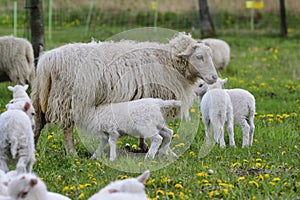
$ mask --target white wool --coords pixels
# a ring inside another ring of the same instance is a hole
[[[31,44],[28,40],[11,36],[2,36],[0,39],[0,78],[1,76],[0,82],[7,81],[11,81],[21,85],[27,84],[31,84],[35,76],[35,72],[34,59],[33,49]]]
[[[6,172],[8,171],[7,161],[10,157],[14,160],[18,159],[17,160],[16,169],[18,173],[31,172],[33,164],[35,160],[35,151],[33,139],[33,131],[32,129],[33,125],[25,111],[27,103],[23,103],[24,107],[20,109],[16,109],[16,105],[22,102],[14,104],[9,104],[12,108],[8,107],[8,110],[0,115],[0,169]]]
[[[253,138],[255,127],[254,123],[255,111],[255,97],[248,91],[243,89],[237,88],[233,89],[226,89],[224,90],[230,97],[233,109],[234,121],[241,127],[243,134],[243,140],[242,147],[252,146]],[[202,80],[201,79],[198,83],[198,87],[195,91],[197,96],[201,99],[206,92],[209,86],[209,85]],[[221,82],[222,87],[225,82]],[[217,83],[221,83],[218,80]]]
[[[222,148],[226,146],[224,138],[224,127],[225,121],[229,137],[230,147],[235,147],[234,135],[233,126],[233,110],[231,100],[229,96],[225,91],[220,88],[221,86],[219,78],[216,83],[211,86],[209,86],[207,91],[201,100],[201,104],[200,104],[202,116],[202,120],[205,126],[205,130],[208,141],[210,141],[213,136],[214,140],[219,143]]]
[[[160,146],[159,154],[171,154],[176,156],[171,150],[169,146],[173,135],[173,131],[167,127],[164,117],[162,112],[164,108],[180,107],[180,101],[172,100],[167,100],[148,98],[145,98],[127,102],[109,104],[98,106],[98,108],[86,111],[86,118],[82,118],[78,126],[87,129],[87,133],[99,139],[100,144],[97,150],[97,154],[101,155],[103,148],[108,141],[110,145],[110,160],[114,160],[116,157],[116,145],[118,138],[122,135],[127,134],[135,137],[149,139],[151,142],[151,146],[146,156],[153,159]]]
[[[130,178],[122,180],[118,180],[111,183],[105,187],[88,199],[89,200],[148,200],[148,199],[145,192],[144,183],[148,178],[151,172],[147,171],[146,170],[143,174],[136,178]]]
[[[8,185],[8,179],[6,173],[4,171],[0,169],[0,195],[7,196],[8,194],[7,183]]]
[[[9,195],[12,199],[19,200],[19,199],[26,200],[69,200],[71,199],[58,193],[48,192],[45,183],[41,180],[34,174],[24,173],[26,174],[21,174],[19,175],[8,184],[8,191]]]
[[[215,66],[217,70],[221,70],[226,68],[228,65],[230,61],[230,47],[227,42],[219,39],[209,38],[205,39],[202,39],[201,42],[202,42],[211,48],[213,53],[213,61]]]
[[[22,86],[24,85],[15,85],[14,87],[12,86],[8,86],[8,88],[12,93],[13,91],[13,100],[10,101],[10,103],[13,103],[15,99],[20,99],[25,100],[31,102],[31,100],[27,93],[26,92],[27,88],[28,90],[29,85],[25,84],[27,85]]]
[[[37,127],[35,133],[37,138],[46,122],[58,123],[64,130],[66,138],[71,138],[70,131],[74,127],[74,122],[78,122],[83,116],[84,110],[93,108],[103,104],[112,103],[124,102],[142,98],[147,98],[176,99],[182,102],[181,112],[188,119],[188,110],[192,103],[194,95],[195,84],[197,79],[201,77],[209,83],[215,82],[217,74],[212,61],[210,48],[203,44],[200,44],[189,35],[180,33],[166,44],[162,44],[155,42],[140,42],[130,41],[91,43],[80,43],[68,44],[49,51],[45,53],[40,57],[37,68],[37,74],[31,95],[37,113],[36,117]],[[66,140],[66,147],[70,150],[72,142]],[[178,109],[169,113],[171,118],[173,114],[178,114]],[[73,152],[76,150],[73,146]]]

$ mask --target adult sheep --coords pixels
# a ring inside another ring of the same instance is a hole
[[[102,104],[123,102],[143,98],[148,98],[175,99],[180,100],[182,104],[181,109],[188,119],[188,109],[192,104],[194,97],[194,90],[199,77],[209,83],[213,83],[217,80],[218,76],[213,63],[211,55],[211,49],[203,44],[199,43],[190,36],[184,33],[180,33],[171,40],[165,44],[154,42],[139,42],[131,41],[109,42],[98,43],[94,42],[88,43],[78,43],[68,44],[44,53],[40,58],[37,67],[37,77],[34,83],[32,93],[32,98],[33,104],[36,110],[36,117],[35,142],[37,142],[42,128],[48,122],[56,123],[60,125],[64,132],[66,149],[68,154],[76,154],[73,139],[72,131],[75,124],[82,119],[81,115],[88,108],[92,108]]]
[[[23,85],[27,84],[31,84],[35,76],[35,72],[34,59],[33,49],[31,43],[25,39],[11,36],[2,36],[0,39],[0,82],[9,81],[15,82],[15,83]]]
[[[228,65],[230,61],[230,47],[227,42],[226,42],[223,40],[211,38],[207,38],[205,39],[199,40],[211,48],[213,53],[213,61],[215,66],[217,70],[221,70],[226,68]]]

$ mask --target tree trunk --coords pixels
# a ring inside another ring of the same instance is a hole
[[[283,0],[279,0],[280,2],[280,11],[281,27],[281,35],[282,37],[286,37],[287,35],[287,25],[286,20],[285,5],[285,1]]]
[[[30,18],[31,34],[32,44],[34,52],[35,64],[36,65],[40,54],[44,47],[44,30],[43,15],[43,11],[42,0],[30,0],[30,7],[29,5],[30,11]]]
[[[207,0],[198,0],[199,6],[199,10],[201,26],[201,33],[202,37],[206,37],[213,36],[215,35],[215,31],[211,16],[210,17],[209,9],[208,5]]]

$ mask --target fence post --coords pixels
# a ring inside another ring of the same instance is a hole
[[[16,36],[17,36],[17,0],[15,0],[14,3],[14,20],[13,31],[13,35]]]
[[[52,0],[49,0],[49,5],[48,20],[48,38],[50,42],[52,39]]]

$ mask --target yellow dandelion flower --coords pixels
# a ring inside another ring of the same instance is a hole
[[[147,181],[147,184],[151,184],[155,182],[155,179],[151,178]]]
[[[209,183],[209,181],[205,179],[203,179],[203,181],[202,179],[200,183]]]
[[[184,147],[186,145],[184,143],[180,143],[174,146],[178,147]]]
[[[35,158],[38,158],[39,157],[39,153],[35,153]]]
[[[228,188],[234,188],[234,185],[232,184],[227,185],[230,187]]]
[[[264,176],[260,174],[259,177],[260,180],[264,181]]]
[[[286,153],[286,151],[282,151],[281,154],[281,155],[285,155]]]
[[[263,165],[260,163],[256,163],[255,166],[257,167],[261,167]]]
[[[74,163],[78,166],[81,164],[79,163],[81,162],[77,161]]]
[[[208,175],[209,174],[204,172],[201,172],[197,173],[197,176],[200,177],[207,177]]]
[[[241,163],[237,162],[235,163],[234,163],[229,167],[232,168],[233,168],[241,166]]]
[[[195,111],[195,108],[191,108],[190,111],[192,113],[196,112]]]
[[[60,181],[62,178],[59,174],[56,179],[56,180]]]
[[[219,183],[219,186],[226,187],[229,185],[225,183]]]
[[[95,164],[97,167],[101,167],[101,164],[99,162],[95,162]]]
[[[229,192],[229,190],[225,188],[224,187],[223,192],[226,196]]]
[[[256,196],[252,196],[251,200],[252,198],[252,200],[256,200]]]
[[[272,181],[275,182],[279,182],[281,179],[277,177],[275,178],[273,178]]]
[[[165,194],[163,190],[159,189],[156,191],[156,195],[164,195]]]
[[[249,161],[245,159],[243,161],[244,163],[248,163]]]
[[[175,183],[175,188],[178,189],[183,189],[183,186],[181,184],[177,183],[176,185]]]
[[[219,194],[220,193],[216,190],[212,190],[209,194],[209,198],[213,198],[215,196]]]
[[[172,180],[168,177],[164,177],[163,179],[162,177],[162,182],[170,182]]]
[[[274,186],[276,183],[274,182],[270,182],[269,181],[270,185]]]
[[[247,183],[257,186],[255,187],[259,187],[259,184],[255,181],[250,181]]]
[[[195,156],[195,153],[192,151],[188,153],[192,156]]]
[[[258,151],[258,152],[255,153],[258,155],[260,155],[262,153]]]
[[[266,87],[266,83],[264,82],[263,82],[259,85],[262,87]]]
[[[175,196],[173,192],[168,192],[167,194],[169,198],[175,198]]]
[[[79,193],[81,194],[77,197],[80,198],[84,198],[85,197],[84,193]]]
[[[237,180],[240,181],[245,181],[247,179],[243,176],[240,177],[239,176]]]
[[[175,133],[176,134],[173,134],[172,138],[179,138],[179,135]]]
[[[133,144],[132,147],[133,149],[137,149],[137,145],[135,144]]]
[[[262,162],[262,159],[261,158],[257,158],[256,161],[257,162]]]
[[[79,189],[82,189],[86,187],[82,184],[79,184],[78,188],[79,186]]]
[[[47,139],[50,140],[53,136],[52,135],[48,135]]]

